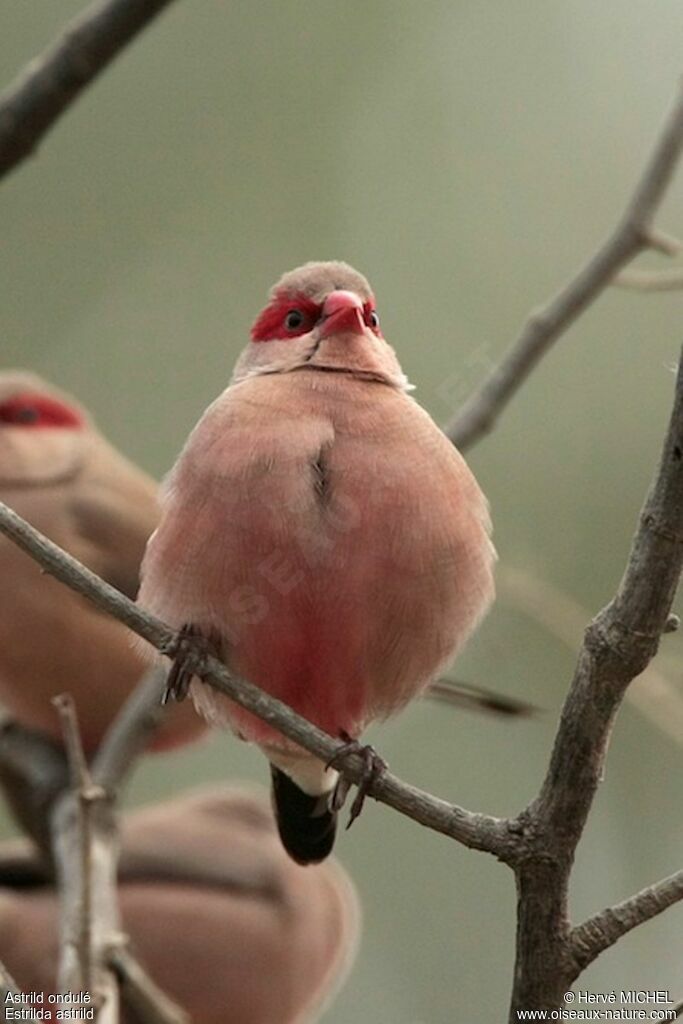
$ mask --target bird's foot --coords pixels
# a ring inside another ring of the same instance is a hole
[[[186,699],[192,679],[196,675],[201,673],[207,656],[217,654],[216,647],[212,640],[204,635],[198,627],[190,623],[186,623],[181,628],[172,642],[162,652],[172,659],[161,704],[165,704],[172,700],[178,703]]]
[[[357,792],[350,809],[349,819],[345,828],[349,829],[363,809],[364,802],[374,783],[387,769],[387,764],[377,753],[371,745],[361,745],[358,740],[352,738],[344,731],[340,735],[344,743],[327,763],[326,768],[338,768],[348,754],[356,753],[363,761],[362,775],[357,785]],[[340,810],[345,803],[351,784],[342,773],[337,783],[332,798],[331,807],[334,812]]]

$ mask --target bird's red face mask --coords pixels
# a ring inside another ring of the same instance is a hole
[[[305,295],[283,290],[276,293],[256,321],[251,332],[252,342],[241,368],[253,373],[263,366],[263,372],[289,371],[300,368],[317,369],[342,372],[367,379],[374,379],[404,387],[405,379],[393,351],[383,338],[373,295],[365,299],[352,290],[339,288],[331,291],[318,302]]]
[[[339,289],[331,292],[321,303],[317,303],[305,295],[291,295],[283,292],[275,296],[271,303],[265,308],[256,321],[251,332],[252,341],[259,342],[299,338],[316,330],[320,339],[338,334],[352,334],[365,335],[366,329],[378,337],[382,337],[373,296],[364,302],[352,291]]]
[[[78,429],[84,425],[84,419],[75,409],[53,397],[29,392],[21,392],[0,401],[0,430],[9,427],[24,429],[58,428],[63,429]]]

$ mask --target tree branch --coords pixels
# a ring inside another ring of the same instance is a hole
[[[133,957],[125,946],[119,946],[112,949],[109,956],[109,963],[120,981],[122,1000],[132,1011],[136,1019],[147,1024],[191,1024],[189,1015],[160,989],[138,961]]]
[[[520,817],[528,853],[520,860],[518,872],[518,947],[514,989],[510,1020],[516,1021],[518,1009],[556,1008],[581,969],[574,957],[567,913],[567,889],[575,849],[583,830],[600,778],[612,724],[629,682],[644,670],[656,653],[662,633],[666,630],[683,563],[683,369],[679,365],[672,413],[656,477],[645,502],[621,584],[613,601],[597,615],[586,631],[574,678],[564,705],[548,771],[539,795]]]
[[[4,1008],[8,1003],[9,997],[19,995],[20,991],[14,980],[3,964],[0,962],[0,1001],[3,1008],[3,1019],[4,1017]]]
[[[163,653],[172,656],[177,648],[179,636],[177,632],[137,606],[118,591],[42,535],[4,504],[0,502],[0,530],[40,564],[47,572],[123,623]],[[513,858],[517,839],[506,820],[471,812],[407,784],[388,772],[373,782],[371,795],[426,826],[450,836],[470,848],[484,850],[506,861]],[[233,677],[224,664],[209,655],[198,658],[192,670],[204,681],[265,721],[323,761],[329,761],[344,745],[305,720],[286,705],[247,681]],[[363,760],[356,754],[348,754],[344,760],[344,774],[354,783],[363,776]]]
[[[501,412],[541,359],[562,334],[613,280],[616,274],[644,249],[654,248],[670,254],[678,243],[653,229],[653,220],[675,170],[683,145],[683,87],[680,87],[673,108],[664,124],[648,162],[618,225],[594,255],[562,289],[544,306],[532,312],[517,339],[479,387],[444,427],[446,434],[460,450],[466,450],[492,429]]]
[[[126,777],[132,769],[136,759],[144,750],[152,734],[158,729],[166,714],[168,706],[160,702],[165,689],[166,670],[159,664],[148,671],[132,693],[107,731],[92,762],[92,773],[94,781],[112,795],[118,791]]]
[[[570,936],[573,955],[582,971],[595,960],[599,954],[616,943],[619,938],[639,925],[648,921],[683,899],[683,869],[649,887],[615,906],[607,908],[573,929]]]
[[[99,0],[69,24],[58,39],[41,55],[29,63],[22,73],[0,96],[0,177],[7,173],[33,152],[40,141],[60,116],[121,50],[169,4],[172,0]]]
[[[99,1009],[98,1020],[103,1024],[116,1024],[119,1018],[118,989],[115,977],[107,965],[104,952],[120,929],[116,896],[116,837],[111,811],[105,806],[106,792],[100,787],[94,787],[82,747],[74,702],[68,694],[53,698],[61,719],[71,776],[71,787],[57,803],[53,820],[62,912],[62,952],[60,968],[60,984],[63,991],[77,992],[83,990],[95,995]]]
[[[62,911],[62,951],[59,982],[63,991],[90,991],[96,1006],[98,1024],[117,1024],[120,1015],[119,984],[122,998],[142,1024],[187,1024],[187,1014],[161,991],[125,947],[117,899],[118,834],[113,794],[98,784],[87,764],[80,739],[74,703],[68,695],[62,695],[54,701],[62,719],[66,750],[71,771],[71,786],[56,803],[52,817],[53,842]],[[100,774],[112,784],[119,779],[123,751],[135,752],[143,737],[148,738],[151,720],[146,706],[160,679],[157,670],[146,677],[107,735],[101,753]],[[120,733],[126,727],[130,740],[124,743]]]

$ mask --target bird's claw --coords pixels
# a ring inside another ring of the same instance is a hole
[[[349,819],[345,828],[349,829],[363,809],[364,802],[374,783],[387,770],[387,764],[377,753],[371,745],[361,745],[358,740],[353,739],[343,732],[341,737],[345,742],[327,763],[326,768],[332,768],[339,767],[348,754],[357,754],[363,761],[362,775],[357,784],[357,792],[350,809]],[[331,804],[333,810],[338,811],[345,803],[351,784],[342,774],[336,785],[333,795]]]
[[[172,642],[168,645],[164,652],[173,661],[168,673],[162,700],[164,705],[172,700],[177,703],[184,701],[188,694],[192,678],[200,672],[207,655],[215,653],[213,645],[209,639],[201,633],[199,628],[190,623],[186,623],[181,628]]]

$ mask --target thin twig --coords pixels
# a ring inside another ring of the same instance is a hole
[[[75,910],[68,909],[67,918],[75,920],[77,934],[76,947],[78,959],[79,986],[88,991],[93,989],[92,915],[93,911],[92,888],[92,866],[93,820],[96,801],[104,796],[103,789],[94,787],[82,746],[75,704],[70,694],[62,694],[53,698],[53,703],[60,715],[71,776],[71,786],[78,799],[78,853],[79,857],[78,888],[74,888]],[[71,950],[68,949],[65,958],[68,964],[71,960]],[[71,936],[67,934],[67,944],[71,945]]]
[[[593,256],[563,288],[544,306],[532,312],[517,339],[489,375],[445,426],[446,435],[462,450],[467,449],[492,429],[499,415],[539,361],[562,334],[614,279],[615,275],[639,253],[648,248],[673,251],[672,240],[653,229],[653,220],[675,170],[683,145],[683,87],[681,87],[671,111],[659,135],[649,160],[617,227]],[[665,237],[669,244],[663,247]]]
[[[661,271],[651,271],[635,269],[624,269],[613,278],[612,285],[620,288],[645,292],[653,292],[676,291],[683,289],[683,269],[678,268]]]
[[[683,249],[683,242],[678,238],[651,226],[647,233],[647,247],[664,255],[673,258],[680,254]],[[683,79],[681,85],[683,88]]]
[[[91,770],[94,781],[112,795],[119,790],[127,774],[131,771],[136,759],[145,749],[151,736],[159,727],[167,713],[167,706],[160,703],[165,686],[166,670],[159,664],[148,671],[126,702],[109,728],[93,760]]]
[[[116,973],[120,983],[122,999],[134,1014],[136,1019],[149,1024],[190,1024],[191,1019],[188,1013],[172,1000],[161,990],[139,962],[131,954],[125,946],[118,946],[111,950],[109,956],[109,964]]]
[[[11,1005],[12,999],[9,997],[16,997],[20,995],[20,990],[13,978],[4,965],[0,961],[0,1003],[4,1009],[8,1004]]]
[[[69,766],[71,783],[74,788],[86,790],[92,785],[88,766],[81,740],[76,709],[73,699],[70,694],[64,693],[53,697],[52,702],[60,717]]]
[[[90,920],[90,930],[93,983],[92,998],[98,1008],[98,1024],[117,1024],[119,1017],[119,972],[113,959],[113,952],[122,948],[126,940],[121,931],[117,894],[118,834],[113,801],[107,797],[94,801],[91,838],[90,877],[92,890]],[[78,991],[81,986],[77,968],[73,961],[73,943],[70,939],[77,905],[75,894],[81,890],[81,867],[77,853],[78,834],[75,825],[77,821],[74,795],[70,792],[58,802],[53,817],[55,858],[58,868],[59,892],[63,910],[63,951],[60,978],[62,989]],[[161,995],[155,1000],[151,993],[148,1005],[140,998],[135,1005],[136,1019],[142,1024],[179,1024],[183,1019],[182,1013],[170,998]],[[133,957],[128,954],[129,973],[140,978],[145,976],[144,970],[136,967]],[[100,786],[93,787],[103,793]]]
[[[597,914],[572,930],[570,937],[573,955],[583,970],[596,959],[599,954],[616,943],[619,938],[634,928],[656,916],[683,899],[683,869],[632,896],[628,899]]]
[[[0,177],[7,173],[33,152],[40,141],[60,116],[121,50],[169,4],[172,0],[98,0],[68,25],[61,35],[43,54],[31,61],[20,75],[0,96]]]

